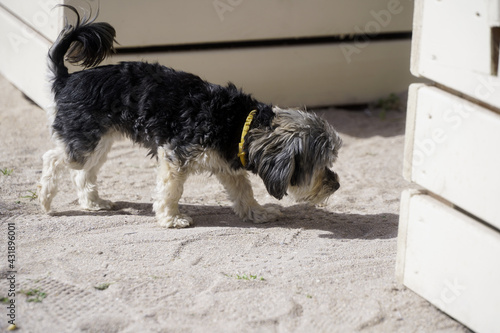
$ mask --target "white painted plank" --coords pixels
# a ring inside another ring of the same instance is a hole
[[[401,195],[400,206],[400,210],[398,230],[397,243],[397,251],[395,272],[396,278],[399,283],[404,284],[404,278],[406,259],[407,240],[408,234],[408,223],[410,216],[410,212],[409,210],[411,197],[421,193],[417,190],[410,190],[408,189],[403,191]]]
[[[410,47],[409,41],[369,42],[349,59],[345,57],[339,44],[284,47],[185,52],[141,54],[114,57],[109,62],[132,60],[158,61],[163,64],[178,69],[195,73],[210,81],[221,84],[231,81],[261,100],[284,106],[311,106],[370,102],[391,93],[403,92],[413,79],[408,71]],[[38,104],[45,107],[49,101],[46,77],[46,57],[49,43],[39,35],[35,34],[21,43],[19,50],[14,50],[6,35],[2,34],[0,44],[7,47],[0,47],[1,56],[0,71],[5,75]],[[27,27],[21,22],[2,10],[5,19],[0,23],[6,30],[21,36]]]
[[[3,7],[32,29],[41,35],[53,42],[57,37],[63,26],[63,9],[55,7],[63,2],[63,0],[0,0],[0,7]]]
[[[212,82],[225,85],[229,80],[263,101],[286,106],[313,106],[360,103],[370,102],[389,94],[405,91],[410,83],[415,80],[408,71],[409,65],[410,41],[405,41],[372,42],[349,59],[345,57],[339,44],[330,44],[303,46],[221,50],[214,51],[141,54],[134,56],[116,56],[111,61],[120,61],[128,59],[144,60],[152,62],[157,61],[167,66],[194,73]]]
[[[433,62],[438,66],[452,67],[485,74],[490,74],[491,50],[490,28],[487,1],[456,0],[452,2],[446,1],[424,0],[421,22],[421,42],[420,46],[421,60]],[[443,17],[446,17],[448,24],[443,24]]]
[[[413,195],[408,196],[408,214],[401,215],[400,228],[406,229],[406,239],[398,244],[398,252],[405,257],[399,272],[405,285],[451,316],[478,332],[497,332],[500,325],[499,311],[500,307],[500,265],[498,265],[498,255],[500,251],[500,233],[493,229],[449,207],[427,195]]]
[[[100,21],[108,21],[116,28],[118,40],[122,46],[162,45],[285,38],[373,33],[411,31],[413,1],[391,0],[339,0],[283,1],[279,0],[259,1],[227,0],[194,1],[172,0],[167,1],[149,0],[140,1],[132,0],[107,0],[91,2],[95,12],[100,3]],[[52,41],[58,36],[62,23],[62,15],[57,11],[49,11],[57,3],[66,3],[87,8],[89,3],[79,0],[0,0],[0,5],[4,6]]]
[[[495,26],[500,27],[500,1],[496,0],[487,0],[487,7],[488,17],[490,24],[490,26]]]
[[[447,1],[423,0],[417,0],[415,4],[414,27],[414,37],[412,53],[412,73],[417,76],[424,77],[444,85],[497,108],[500,108],[500,77],[494,72],[495,62],[497,67],[499,59],[493,57],[492,49],[499,46],[492,43],[492,32],[491,28],[499,26],[498,0],[471,1],[467,0]],[[446,24],[443,23],[443,18],[447,19]]]
[[[18,20],[9,13],[0,7],[0,47],[0,73],[3,75],[30,98],[42,107],[47,107],[51,102],[49,85],[47,81],[48,76],[47,63],[47,55],[50,43],[36,32]]]
[[[403,175],[404,179],[410,182],[412,181],[412,163],[414,148],[414,144],[415,140],[414,136],[415,132],[417,107],[417,102],[418,92],[420,88],[426,87],[426,85],[421,83],[416,83],[410,85],[408,92],[407,111],[406,121],[405,128],[405,145],[404,150],[403,171]]]
[[[420,0],[416,0],[414,6],[413,22],[412,31],[412,42],[411,53],[410,70],[413,75],[417,77],[423,76],[418,72],[420,71],[419,66],[421,65],[420,61],[421,49],[420,45],[422,40],[422,22],[424,1]]]
[[[411,164],[411,180],[500,229],[500,208],[498,204],[500,199],[500,155],[498,151],[498,142],[500,142],[500,115],[496,113],[434,87],[419,87],[417,94],[417,98],[412,101],[417,104],[408,108],[416,110],[414,133],[408,133],[407,139],[407,149],[413,149],[405,152],[405,164]]]

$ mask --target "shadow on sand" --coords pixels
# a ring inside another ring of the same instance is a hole
[[[282,216],[275,221],[262,224],[257,224],[241,221],[228,206],[216,206],[180,204],[180,211],[193,217],[194,227],[201,228],[216,227],[249,228],[302,228],[308,230],[316,230],[325,231],[319,237],[323,238],[338,239],[389,239],[397,237],[398,215],[389,213],[375,214],[337,213],[324,209],[302,204],[286,207],[272,204],[267,206],[277,208],[282,212]],[[136,203],[119,201],[115,203],[114,209],[107,211],[81,211],[75,210],[52,213],[53,216],[101,216],[134,215],[154,217],[151,203]]]

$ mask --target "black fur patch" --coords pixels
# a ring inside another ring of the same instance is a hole
[[[49,52],[49,63],[53,76],[52,89],[57,107],[52,131],[66,144],[66,152],[71,162],[83,165],[103,136],[112,131],[120,131],[134,141],[148,148],[151,155],[155,155],[159,146],[166,145],[172,148],[179,163],[184,164],[195,153],[207,148],[216,150],[235,168],[243,167],[237,156],[242,127],[249,112],[256,109],[257,113],[251,127],[269,126],[274,115],[271,106],[261,103],[239,90],[231,83],[224,87],[204,81],[198,76],[159,65],[140,62],[125,62],[115,65],[97,67],[69,74],[64,64],[65,55],[72,62],[80,62],[83,67],[95,66],[112,52],[115,30],[108,23],[94,23],[92,18],[81,18],[76,8],[63,4],[77,15],[77,24],[65,27]]]
[[[174,70],[160,65],[141,62],[126,62],[116,65],[104,66],[73,73],[66,78],[64,85],[58,85],[54,91],[56,99],[57,111],[53,125],[54,132],[66,143],[68,156],[73,161],[83,165],[86,156],[94,150],[102,136],[112,130],[117,130],[125,134],[131,139],[149,149],[151,154],[155,156],[158,146],[168,144],[175,152],[182,164],[189,159],[191,152],[196,151],[195,147],[215,149],[235,167],[241,166],[237,157],[239,142],[243,125],[249,112],[254,109],[259,110],[251,127],[268,125],[273,114],[271,106],[259,102],[230,84],[226,87],[209,83],[192,74]]]

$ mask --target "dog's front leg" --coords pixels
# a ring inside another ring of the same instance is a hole
[[[190,226],[192,223],[192,218],[186,215],[180,213],[178,204],[183,192],[183,187],[187,177],[187,172],[167,160],[164,148],[158,148],[158,159],[157,180],[156,193],[153,205],[157,220],[161,226],[169,228],[182,228]]]
[[[282,213],[277,209],[270,207],[262,207],[254,198],[253,191],[249,180],[245,172],[235,174],[230,175],[219,173],[217,177],[228,193],[229,197],[233,202],[233,209],[238,216],[245,221],[251,221],[255,223],[262,223],[274,220]]]

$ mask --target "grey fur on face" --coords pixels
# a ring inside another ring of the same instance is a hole
[[[255,172],[262,178],[269,193],[279,199],[286,195],[288,188],[297,201],[307,201],[313,203],[322,202],[339,188],[338,176],[329,169],[337,158],[338,152],[342,145],[342,140],[332,126],[314,114],[298,110],[289,109],[285,110],[278,107],[273,107],[275,115],[272,122],[273,131],[257,129],[249,133],[249,145],[248,145],[250,165],[255,168]]]

